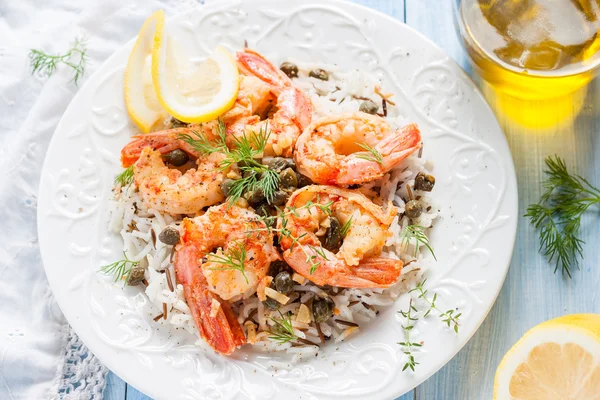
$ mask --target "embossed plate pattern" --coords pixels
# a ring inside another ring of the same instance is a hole
[[[405,115],[419,124],[424,137],[424,157],[433,161],[437,184],[435,191],[444,215],[435,227],[431,239],[439,261],[429,272],[428,290],[438,292],[438,303],[446,308],[458,307],[463,314],[460,332],[457,336],[433,316],[420,322],[414,330],[413,339],[424,343],[416,373],[400,373],[406,357],[396,342],[403,340],[402,320],[397,311],[406,307],[407,295],[345,343],[325,346],[315,361],[298,365],[291,370],[270,368],[272,361],[282,361],[278,355],[262,355],[243,349],[230,358],[218,356],[208,348],[195,346],[190,335],[156,326],[144,296],[133,289],[114,284],[97,273],[99,266],[120,258],[121,240],[107,231],[107,205],[114,176],[119,170],[119,151],[135,130],[127,116],[122,93],[123,73],[133,41],[114,54],[80,90],[61,120],[46,157],[41,182],[38,214],[40,243],[47,276],[64,314],[85,343],[108,367],[137,388],[153,397],[174,399],[235,398],[265,399],[283,395],[292,398],[393,398],[407,392],[442,367],[473,335],[493,304],[507,272],[516,233],[517,209],[516,179],[509,149],[497,122],[472,82],[453,61],[424,37],[398,21],[360,6],[336,1],[292,1],[262,0],[251,2],[220,2],[168,20],[168,28],[195,58],[207,54],[218,42],[233,51],[242,47],[245,40],[268,57],[289,56],[298,59],[338,64],[345,69],[358,68],[374,73],[384,80],[384,87],[397,93],[395,98]]]

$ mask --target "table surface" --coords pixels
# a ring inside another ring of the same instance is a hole
[[[528,329],[543,321],[566,314],[591,312],[600,314],[600,246],[594,246],[600,234],[597,211],[589,213],[582,225],[582,239],[588,243],[584,247],[584,258],[579,271],[574,271],[573,279],[567,279],[558,274],[553,274],[553,267],[538,253],[538,236],[523,216],[527,205],[539,199],[545,156],[556,154],[564,158],[571,170],[580,174],[596,185],[600,183],[600,83],[597,79],[589,88],[584,107],[573,122],[562,127],[549,129],[542,133],[520,127],[500,115],[498,117],[507,137],[514,158],[519,188],[519,225],[511,266],[500,294],[488,316],[471,340],[445,367],[421,385],[398,400],[437,399],[482,399],[491,398],[495,370],[504,354]],[[435,42],[470,73],[465,53],[461,47],[455,34],[452,18],[452,0],[352,0],[392,16],[421,32]],[[104,400],[148,400],[149,398],[109,372]],[[488,99],[493,110],[498,106],[493,99]]]

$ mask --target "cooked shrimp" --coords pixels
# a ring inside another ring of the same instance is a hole
[[[280,155],[291,157],[297,138],[305,127],[310,123],[312,115],[312,104],[309,98],[299,89],[294,86],[290,78],[255,51],[247,49],[236,54],[238,66],[243,75],[237,100],[233,108],[223,116],[229,134],[236,136],[245,135],[251,132],[257,132],[261,130],[267,130],[271,133],[263,154],[267,156]],[[269,117],[261,121],[260,115]]]
[[[177,138],[179,134],[185,133],[188,128],[180,128],[166,131],[147,134],[135,137],[135,140],[123,148],[121,157],[124,167],[133,164],[134,182],[140,192],[144,205],[148,208],[173,214],[191,214],[199,212],[203,208],[221,202],[226,198],[221,190],[220,185],[227,172],[220,169],[220,162],[226,156],[221,153],[215,153],[205,156],[198,153],[185,142]],[[161,155],[178,148],[196,157],[196,168],[191,168],[183,173],[179,169],[169,168],[164,162]]]
[[[319,184],[346,185],[365,183],[379,178],[421,147],[421,137],[417,125],[411,124],[392,132],[389,123],[380,117],[361,112],[355,112],[321,118],[306,128],[298,139],[294,156],[298,171]],[[373,153],[368,152],[359,145],[365,145],[375,150]],[[381,156],[379,161],[375,155]]]
[[[212,348],[223,354],[229,355],[238,347],[246,343],[246,337],[237,319],[228,302],[209,290],[208,284],[202,270],[197,267],[202,255],[201,251],[192,244],[183,243],[178,246],[174,262],[177,280],[178,283],[183,285],[185,298],[200,334]]]
[[[273,245],[273,237],[263,222],[258,221],[258,215],[248,209],[228,204],[210,207],[205,214],[191,219],[183,219],[183,243],[193,243],[202,255],[208,258],[204,260],[198,260],[196,266],[200,266],[211,290],[225,300],[240,296],[247,297],[255,292],[258,282],[267,275],[270,262],[280,258]],[[221,262],[229,258],[229,263]]]
[[[306,186],[294,192],[288,201],[285,215],[279,218],[278,225],[280,232],[285,222],[289,234],[281,235],[280,242],[285,260],[296,272],[318,285],[360,288],[389,287],[397,281],[402,269],[402,261],[380,256],[386,240],[391,234],[389,227],[398,211],[389,203],[384,210],[363,195],[355,191],[328,186]],[[337,253],[323,248],[319,236],[325,234],[329,217],[335,217],[342,225],[349,224],[349,228]]]

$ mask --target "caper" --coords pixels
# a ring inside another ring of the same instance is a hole
[[[179,243],[180,237],[179,231],[175,228],[171,226],[167,226],[167,227],[163,229],[159,235],[159,240],[165,244],[170,245],[175,245]]]
[[[127,276],[127,279],[126,284],[130,286],[134,286],[137,285],[143,281],[145,277],[145,269],[141,267],[137,266],[132,268]]]
[[[285,204],[287,200],[289,195],[285,191],[279,190],[273,194],[273,198],[271,200],[270,204],[277,206]]]
[[[325,81],[328,81],[329,79],[329,75],[325,70],[321,69],[314,69],[309,72],[309,76],[311,77]]]
[[[257,207],[255,208],[258,215],[262,217],[267,217],[271,215],[271,209],[268,204],[264,203],[262,203]]]
[[[435,177],[431,175],[420,172],[419,172],[415,178],[414,189],[424,191],[430,192],[433,188],[435,184]]]
[[[277,172],[280,172],[285,169],[289,167],[294,167],[295,165],[294,161],[292,159],[288,158],[278,157],[273,157],[268,164],[268,168]]]
[[[275,277],[278,273],[287,268],[287,264],[285,262],[280,260],[277,260],[270,263],[268,274],[270,276]]]
[[[296,172],[291,168],[287,168],[285,169],[279,173],[280,183],[280,187],[283,188],[296,188],[298,185],[298,180]]]
[[[297,173],[298,188],[300,188],[314,184],[313,183],[313,181],[311,179],[304,175],[299,173]]]
[[[410,218],[416,218],[420,217],[423,211],[423,208],[421,203],[417,200],[411,200],[406,203],[405,208],[405,215],[409,217]]]
[[[265,301],[263,301],[264,306],[269,309],[271,310],[275,310],[279,309],[280,305],[280,303],[276,300],[269,297],[267,297]]]
[[[265,200],[265,198],[264,193],[262,189],[258,188],[257,190],[247,192],[245,197],[249,204],[253,206],[259,204]]]
[[[282,271],[276,275],[274,281],[276,290],[281,293],[286,295],[290,293],[294,286],[294,282],[291,277],[290,273],[286,271]]]
[[[178,167],[183,165],[189,161],[189,155],[182,150],[178,149],[176,149],[172,151],[163,155],[163,159],[168,163],[173,165],[174,166]]]
[[[317,297],[313,300],[312,307],[312,311],[314,319],[317,323],[327,322],[326,321],[333,316],[335,304],[332,299],[328,297],[324,298]]]
[[[366,100],[361,103],[359,107],[359,111],[374,115],[378,113],[379,107],[376,103],[371,100]]]
[[[297,65],[294,64],[290,62],[283,62],[280,66],[280,68],[288,77],[293,78],[298,77],[298,70],[299,72]]]
[[[228,196],[231,189],[231,188],[235,182],[235,180],[231,179],[225,179],[221,182],[220,187],[220,188],[224,196]]]
[[[339,220],[332,216],[329,219],[329,226],[326,231],[324,237],[324,242],[323,247],[328,250],[337,253],[342,243],[341,224]]]

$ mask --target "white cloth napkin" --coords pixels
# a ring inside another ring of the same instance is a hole
[[[0,257],[0,399],[97,399],[102,397],[106,370],[71,331],[56,303],[46,280],[39,252],[36,224],[37,195],[41,168],[48,145],[60,118],[77,90],[71,80],[72,70],[59,66],[50,79],[32,75],[28,55],[33,47],[55,55],[68,50],[72,41],[79,36],[87,36],[88,58],[87,68],[80,85],[121,45],[136,35],[144,20],[155,10],[163,8],[169,16],[199,6],[203,0],[138,0],[134,1],[112,0],[5,0],[0,3]]]

